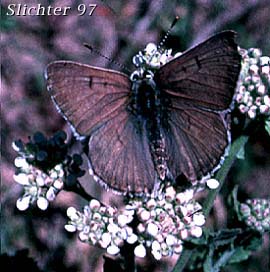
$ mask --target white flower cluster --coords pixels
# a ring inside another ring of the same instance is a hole
[[[107,249],[108,254],[118,254],[122,245],[126,242],[130,244],[135,244],[134,254],[138,257],[146,257],[146,248],[150,248],[153,256],[158,260],[165,256],[170,256],[174,254],[180,254],[182,250],[182,244],[184,240],[190,237],[200,237],[202,234],[202,227],[205,222],[205,218],[202,212],[202,208],[200,204],[193,199],[194,193],[191,189],[181,193],[177,193],[173,187],[168,187],[162,196],[152,197],[144,201],[135,199],[130,201],[123,210],[117,210],[110,207],[103,207],[98,200],[92,200],[89,205],[84,208],[83,214],[71,206],[67,211],[70,221],[65,227],[69,232],[79,231],[79,237],[83,242],[87,242],[93,245],[97,245]],[[136,228],[131,228],[128,224],[132,222],[135,216],[139,221]]]
[[[239,53],[241,54],[242,58],[242,68],[240,73],[239,84],[238,84],[235,96],[235,100],[241,113],[246,114],[249,118],[254,119],[259,114],[270,116],[270,58],[267,56],[262,56],[262,52],[258,49],[252,48],[248,50],[243,49],[239,49]]]
[[[72,232],[79,231],[79,237],[81,241],[89,243],[93,245],[97,245],[107,250],[108,253],[112,255],[118,254],[120,252],[120,248],[125,241],[131,244],[135,243],[137,240],[137,236],[133,232],[132,228],[127,225],[129,223],[133,220],[134,211],[118,214],[116,209],[109,207],[102,206],[98,200],[94,199],[90,201],[89,205],[84,207],[83,213],[79,212],[75,208],[71,207],[67,209],[67,214],[70,219],[69,223],[65,227],[66,231]]]
[[[241,203],[240,208],[241,219],[250,227],[255,230],[262,232],[270,231],[270,200],[264,199],[249,199],[245,203]]]
[[[136,212],[140,222],[138,225],[136,230],[138,234],[141,251],[141,253],[138,251],[140,257],[144,257],[144,252],[143,247],[150,247],[152,255],[158,260],[163,257],[181,253],[183,240],[187,239],[189,237],[200,237],[202,234],[202,227],[205,222],[205,218],[202,212],[202,208],[200,204],[194,200],[194,193],[193,188],[180,193],[177,193],[174,188],[171,186],[166,188],[165,194],[154,197],[142,202],[143,201],[134,202],[136,205]]]
[[[58,192],[62,189],[64,185],[63,180],[64,172],[61,164],[57,165],[47,174],[35,167],[31,165],[27,162],[25,158],[21,157],[17,157],[14,162],[15,166],[19,169],[19,173],[13,176],[15,181],[20,184],[24,186],[24,193],[22,197],[17,200],[16,205],[18,209],[22,211],[27,209],[30,205],[36,201],[38,208],[42,210],[46,210],[48,206],[49,202],[54,200]]]

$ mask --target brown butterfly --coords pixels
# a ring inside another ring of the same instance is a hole
[[[55,61],[48,65],[46,75],[48,91],[60,112],[80,136],[90,136],[89,145],[89,157],[91,172],[110,188],[119,192],[131,194],[151,193],[158,181],[171,177],[176,178],[180,175],[184,175],[187,179],[193,182],[203,177],[217,168],[229,142],[229,131],[228,126],[224,119],[224,112],[229,109],[240,70],[240,58],[235,41],[235,33],[231,31],[225,31],[211,37],[205,41],[168,62],[155,71],[140,70],[140,74],[133,73],[131,78],[123,73],[112,70],[99,68],[70,61]]]

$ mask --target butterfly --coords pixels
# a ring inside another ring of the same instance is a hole
[[[195,182],[217,169],[228,145],[230,136],[229,125],[223,114],[229,110],[240,71],[240,58],[235,40],[236,33],[232,31],[223,31],[211,37],[169,61],[157,69],[143,69],[137,62],[137,70],[131,77],[121,72],[96,67],[71,61],[56,61],[49,64],[46,71],[47,88],[57,108],[79,136],[89,136],[88,153],[90,172],[103,184],[115,191],[127,194],[150,194],[159,182],[171,177],[176,178],[183,175],[191,182]]]

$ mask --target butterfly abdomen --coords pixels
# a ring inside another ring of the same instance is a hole
[[[160,91],[156,87],[155,83],[150,80],[141,80],[133,83],[132,90],[133,91],[132,96],[130,108],[132,113],[137,121],[137,130],[140,134],[140,129],[143,125],[143,123],[147,123],[146,124],[148,135],[148,139],[150,146],[151,153],[157,175],[159,179],[164,180],[166,175],[167,169],[167,158],[164,137],[163,139],[162,132],[162,127],[166,127],[166,112],[162,109],[164,109],[165,105],[163,105],[165,100],[160,98]]]

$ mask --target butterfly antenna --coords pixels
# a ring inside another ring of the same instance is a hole
[[[167,31],[166,33],[158,45],[157,50],[158,52],[162,51],[161,52],[163,51],[162,47],[163,47],[168,37],[169,36],[172,29],[178,21],[181,18],[178,16],[176,16],[170,27]]]
[[[131,72],[125,65],[118,62],[117,61],[110,58],[106,56],[96,49],[93,48],[90,44],[86,43],[82,44],[87,48],[92,52],[93,52],[97,55],[104,58],[110,62],[118,66],[122,69],[129,73],[131,73]]]

